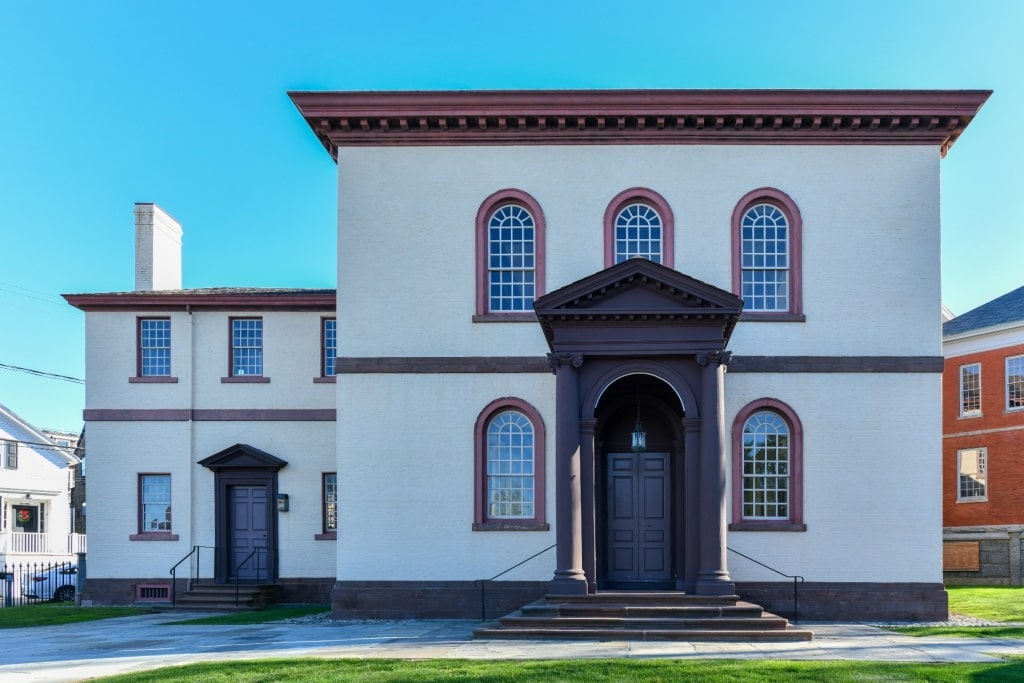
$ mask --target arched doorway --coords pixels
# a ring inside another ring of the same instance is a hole
[[[648,374],[631,374],[616,380],[602,395],[596,411],[595,448],[595,471],[598,481],[595,491],[597,514],[597,576],[599,588],[673,590],[682,571],[679,561],[683,549],[679,546],[685,505],[679,492],[685,491],[684,440],[680,425],[685,412],[677,396],[665,382]],[[645,436],[643,449],[634,446],[632,435],[639,420]]]

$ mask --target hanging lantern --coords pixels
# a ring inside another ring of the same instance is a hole
[[[637,416],[631,436],[631,447],[633,452],[638,453],[642,452],[646,450],[646,434],[643,428],[640,417],[640,411],[639,388],[637,391]]]

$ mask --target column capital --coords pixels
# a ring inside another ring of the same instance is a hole
[[[562,354],[548,353],[548,359],[549,365],[555,373],[561,366],[570,366],[574,369],[581,367],[583,363],[584,358],[582,354],[560,353]]]
[[[706,367],[710,363],[716,365],[727,366],[730,362],[732,358],[732,351],[719,350],[699,351],[694,357],[699,366]]]

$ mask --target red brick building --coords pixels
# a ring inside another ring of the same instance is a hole
[[[943,384],[943,517],[945,548],[945,578],[947,583],[1022,584],[1020,535],[1024,527],[1024,286],[943,324],[943,342],[945,362]]]

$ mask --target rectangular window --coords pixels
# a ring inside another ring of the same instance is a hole
[[[960,416],[975,416],[981,414],[981,367],[979,363],[960,366]]]
[[[259,318],[232,318],[231,323],[231,376],[263,376],[263,320]]]
[[[140,318],[138,322],[138,377],[169,377],[171,373],[171,322],[169,318]]]
[[[323,479],[322,491],[323,499],[323,529],[324,533],[337,532],[337,473],[323,473]]]
[[[322,371],[321,375],[324,377],[331,377],[335,376],[335,362],[337,355],[337,323],[336,319],[326,318],[322,320]]]
[[[140,533],[149,533],[168,532],[172,531],[171,520],[171,474],[143,474],[139,476],[140,524]]]
[[[987,500],[987,452],[984,448],[958,450],[958,501],[982,501]]]
[[[1024,408],[1024,355],[1019,356],[1009,357],[1005,360],[1006,373],[1006,410],[1012,410]]]
[[[18,443],[14,441],[8,441],[5,446],[4,461],[6,468],[11,469],[18,469]]]

